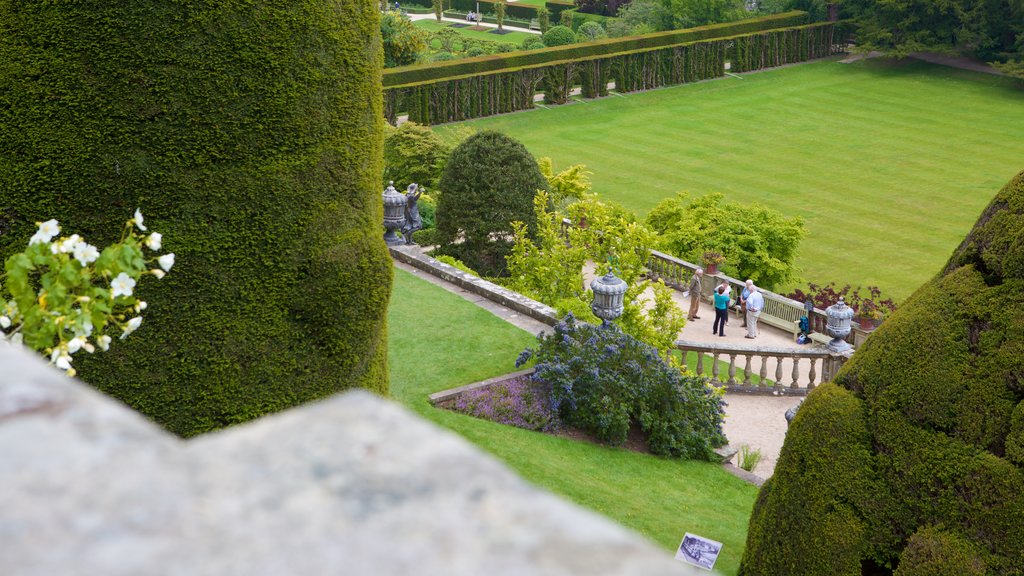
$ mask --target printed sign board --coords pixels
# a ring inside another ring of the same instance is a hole
[[[677,551],[676,559],[708,570],[712,570],[722,548],[722,543],[699,536],[688,533],[686,533]]]

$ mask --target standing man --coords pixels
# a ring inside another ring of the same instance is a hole
[[[745,316],[746,308],[746,302],[751,292],[751,288],[754,286],[752,279],[747,279],[738,301],[739,314],[743,320],[743,327],[747,327],[746,314]]]
[[[698,315],[700,299],[702,291],[702,285],[701,281],[703,274],[702,268],[697,268],[691,279],[689,286],[690,307],[687,320],[700,319]]]
[[[756,338],[758,333],[757,326],[757,322],[764,303],[763,297],[758,287],[751,285],[750,292],[746,302],[746,323],[748,332],[745,338],[752,339]]]

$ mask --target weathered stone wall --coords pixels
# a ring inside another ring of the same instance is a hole
[[[42,360],[20,349],[0,345],[0,574],[7,576],[311,575],[318,574],[403,575],[566,575],[587,574],[644,575],[697,573],[619,526],[532,487],[458,437],[423,422],[393,404],[366,393],[354,392],[187,441],[175,438],[126,407],[44,365]]]

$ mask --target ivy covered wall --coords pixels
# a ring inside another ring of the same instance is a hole
[[[381,49],[376,4],[368,0],[165,0],[46,2],[0,1],[0,259],[23,247],[38,221],[57,217],[66,231],[80,233],[97,246],[109,243],[138,206],[150,228],[164,233],[164,249],[177,253],[177,265],[164,280],[143,282],[138,292],[150,304],[140,331],[105,352],[75,361],[82,379],[127,403],[185,437],[239,422],[354,386],[387,392],[385,317],[391,282],[390,261],[381,238]]]

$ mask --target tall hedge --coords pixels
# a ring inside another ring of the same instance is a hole
[[[143,282],[138,292],[150,305],[140,331],[107,352],[75,360],[82,379],[128,403],[178,434],[188,436],[246,420],[355,386],[387,391],[385,316],[391,281],[390,262],[381,238],[381,43],[377,8],[371,0],[163,0],[48,2],[0,1],[0,218],[7,228],[0,237],[0,258],[22,248],[38,221],[54,218],[99,246],[116,239],[126,219],[140,206],[150,228],[164,234],[164,249],[177,253],[177,265],[164,280]]]
[[[536,161],[522,143],[500,132],[482,131],[468,138],[454,149],[443,171],[440,182],[441,194],[436,213],[438,253],[460,259],[472,269],[486,276],[506,275],[506,258],[511,251],[514,230],[512,223],[517,221],[525,224],[531,236],[536,233],[536,218],[533,201],[537,191],[549,188]]]
[[[811,393],[789,431],[772,481],[763,488],[752,516],[740,574],[859,574],[862,566],[895,568],[897,574],[1024,574],[1024,460],[1016,446],[1024,430],[1024,306],[1024,176],[1022,172],[995,197],[942,272],[921,288],[870,337],[838,374],[834,383]],[[827,530],[830,516],[842,519],[841,539]]]

